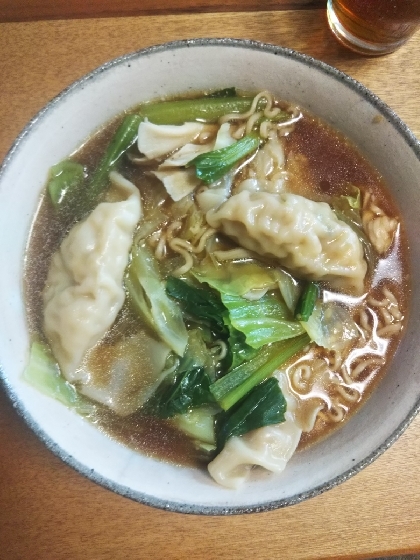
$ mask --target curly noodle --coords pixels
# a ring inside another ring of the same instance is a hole
[[[396,298],[390,287],[383,286],[379,297],[368,296],[365,306],[358,311],[360,335],[349,354],[345,357],[341,351],[331,351],[327,354],[320,348],[313,350],[310,355],[305,356],[289,368],[288,373],[292,389],[299,395],[312,398],[311,393],[314,397],[324,399],[324,405],[318,413],[318,419],[326,423],[339,423],[345,418],[348,408],[360,401],[363,390],[363,386],[385,363],[384,350],[387,346],[389,339],[401,330],[403,317]],[[320,387],[324,387],[324,392],[320,391]],[[319,387],[314,392],[314,386]]]

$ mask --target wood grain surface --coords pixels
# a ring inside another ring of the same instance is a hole
[[[297,9],[320,7],[325,7],[326,0],[266,0],[262,2],[257,0],[202,0],[118,0],[64,0],[0,0],[0,22],[9,22],[56,19],[95,17],[116,17],[158,13],[201,12],[274,10]]]
[[[0,392],[0,558],[9,560],[192,559],[322,559],[367,558],[420,551],[420,416],[415,420],[400,439],[373,464],[339,487],[298,505],[269,513],[227,517],[198,517],[160,511],[130,501],[98,486],[72,470],[46,449],[16,413],[5,395]],[[419,65],[420,35],[415,36],[407,45],[392,55],[376,59],[362,58],[344,50],[330,35],[323,10],[218,13],[0,24],[0,159],[4,156],[22,127],[49,100],[76,79],[109,59],[150,45],[181,38],[227,36],[259,40],[293,48],[334,65],[362,82],[376,93],[404,119],[416,135],[420,137],[420,78]],[[2,273],[7,273],[7,264],[2,262]]]

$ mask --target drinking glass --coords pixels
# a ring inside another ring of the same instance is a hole
[[[382,55],[392,52],[402,45],[415,33],[420,23],[420,0],[328,0],[327,7],[327,12],[330,28],[338,40],[348,48],[365,55]]]

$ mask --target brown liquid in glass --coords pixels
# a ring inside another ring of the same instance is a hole
[[[420,0],[333,0],[332,5],[336,15],[343,27],[354,36],[367,42],[378,44],[391,44],[402,43],[413,34],[420,22]]]

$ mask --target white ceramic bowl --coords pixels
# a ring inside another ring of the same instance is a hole
[[[121,494],[147,504],[179,512],[221,514],[266,510],[293,504],[322,492],[345,480],[370,463],[399,436],[420,408],[420,354],[417,350],[420,327],[420,282],[414,284],[411,312],[405,336],[388,374],[367,403],[345,426],[323,442],[294,456],[283,474],[259,473],[238,492],[217,486],[205,472],[163,463],[134,452],[109,438],[59,403],[39,393],[22,380],[22,372],[27,359],[29,345],[21,283],[24,251],[29,229],[49,167],[67,156],[89,135],[113,116],[143,101],[193,90],[215,89],[233,85],[246,90],[268,89],[280,97],[302,105],[340,130],[356,143],[387,180],[403,214],[410,242],[410,255],[413,278],[420,277],[419,215],[420,144],[396,115],[375,96],[349,77],[323,63],[287,49],[248,41],[209,39],[177,42],[151,48],[122,57],[103,66],[72,85],[45,107],[25,128],[7,156],[0,173],[0,261],[3,265],[0,277],[0,357],[3,382],[17,409],[46,445],[70,465],[93,480]]]

